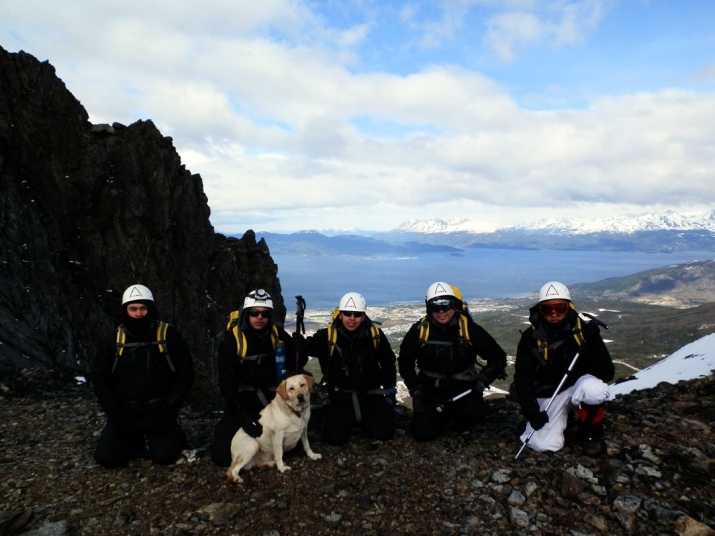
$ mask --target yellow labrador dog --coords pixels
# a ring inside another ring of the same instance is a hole
[[[283,452],[295,447],[300,439],[307,456],[313,460],[321,459],[321,455],[313,452],[308,441],[307,430],[310,414],[310,395],[314,386],[314,378],[306,375],[294,375],[281,382],[277,389],[275,398],[260,412],[261,416],[259,421],[263,428],[262,435],[255,439],[241,429],[234,435],[231,445],[232,464],[227,472],[228,482],[243,482],[238,472],[242,469],[247,470],[255,466],[264,467],[276,467],[282,473],[291,469],[283,463]]]

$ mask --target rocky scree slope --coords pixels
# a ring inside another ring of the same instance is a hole
[[[607,454],[598,459],[586,457],[574,442],[555,454],[535,454],[528,449],[515,461],[522,423],[516,402],[509,397],[489,402],[493,412],[471,433],[450,433],[429,444],[415,443],[406,432],[411,410],[399,406],[399,431],[392,441],[377,443],[367,440],[358,430],[349,444],[339,449],[320,442],[321,416],[317,407],[310,429],[311,445],[324,459],[309,461],[300,447],[285,456],[292,470],[282,474],[273,469],[254,469],[246,473],[244,485],[227,485],[224,470],[213,465],[206,451],[217,415],[188,408],[181,415],[190,443],[178,465],[159,468],[140,455],[123,468],[109,471],[96,466],[91,455],[104,419],[86,385],[70,387],[56,375],[25,370],[2,379],[0,406],[0,534],[150,534],[173,535],[218,534],[296,535],[308,534],[415,535],[522,534],[541,535],[715,535],[715,434],[715,377],[670,384],[617,398],[606,407]]]

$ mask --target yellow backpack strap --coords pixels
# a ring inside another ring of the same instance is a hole
[[[380,341],[381,340],[379,328],[375,325],[371,324],[370,328],[374,349],[377,351],[379,347]]]
[[[247,353],[247,343],[244,334],[239,329],[240,312],[238,310],[230,312],[226,330],[227,331],[231,331],[235,338],[237,349],[237,356],[243,360]]]
[[[429,338],[429,321],[427,316],[425,316],[420,320],[419,335],[419,340],[420,346],[424,346]]]
[[[126,333],[123,325],[119,325],[117,329],[116,345],[116,349],[115,356],[121,356],[123,352],[124,346],[126,339]]]
[[[116,343],[115,358],[111,372],[114,373],[117,365],[118,359],[123,353],[124,346],[126,339],[126,333],[123,325],[119,325],[117,329]]]
[[[573,329],[573,335],[576,342],[579,347],[586,341],[583,335],[582,328],[581,319],[577,315],[576,320],[577,320],[576,325]],[[571,305],[573,309],[573,304],[571,304]]]
[[[280,339],[278,330],[277,326],[273,325],[272,327],[271,336],[272,346],[274,351],[277,346],[278,340]]]
[[[463,314],[459,314],[458,322],[460,343],[464,346],[471,346],[471,342],[469,336],[468,324],[467,317]]]
[[[237,324],[232,330],[236,340],[237,348],[237,356],[241,358],[241,362],[246,357],[247,351],[247,342],[244,334],[239,330]]]
[[[168,353],[168,348],[166,342],[166,335],[168,330],[169,324],[160,320],[157,329],[157,342],[160,353]]]
[[[337,331],[333,324],[334,323],[330,323],[327,328],[327,341],[329,357],[332,357],[337,346],[336,344],[337,340]]]
[[[157,329],[157,341],[159,352],[165,354],[167,362],[172,372],[176,372],[176,369],[170,357],[167,343],[166,338],[167,333],[169,325],[168,323],[161,321],[160,320]]]

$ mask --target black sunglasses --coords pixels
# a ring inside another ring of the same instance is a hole
[[[270,318],[271,312],[269,311],[263,311],[253,310],[253,309],[248,311],[248,315],[251,317],[256,318],[260,316],[260,317],[265,318]]]
[[[340,312],[343,316],[350,317],[361,318],[364,314],[364,312],[348,311],[340,311]]]
[[[432,312],[445,312],[450,310],[454,308],[454,304],[452,300],[448,299],[436,299],[428,303],[429,310]]]

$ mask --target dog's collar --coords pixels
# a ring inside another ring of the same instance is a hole
[[[301,412],[297,411],[293,408],[289,406],[289,408],[297,417],[301,417]]]

